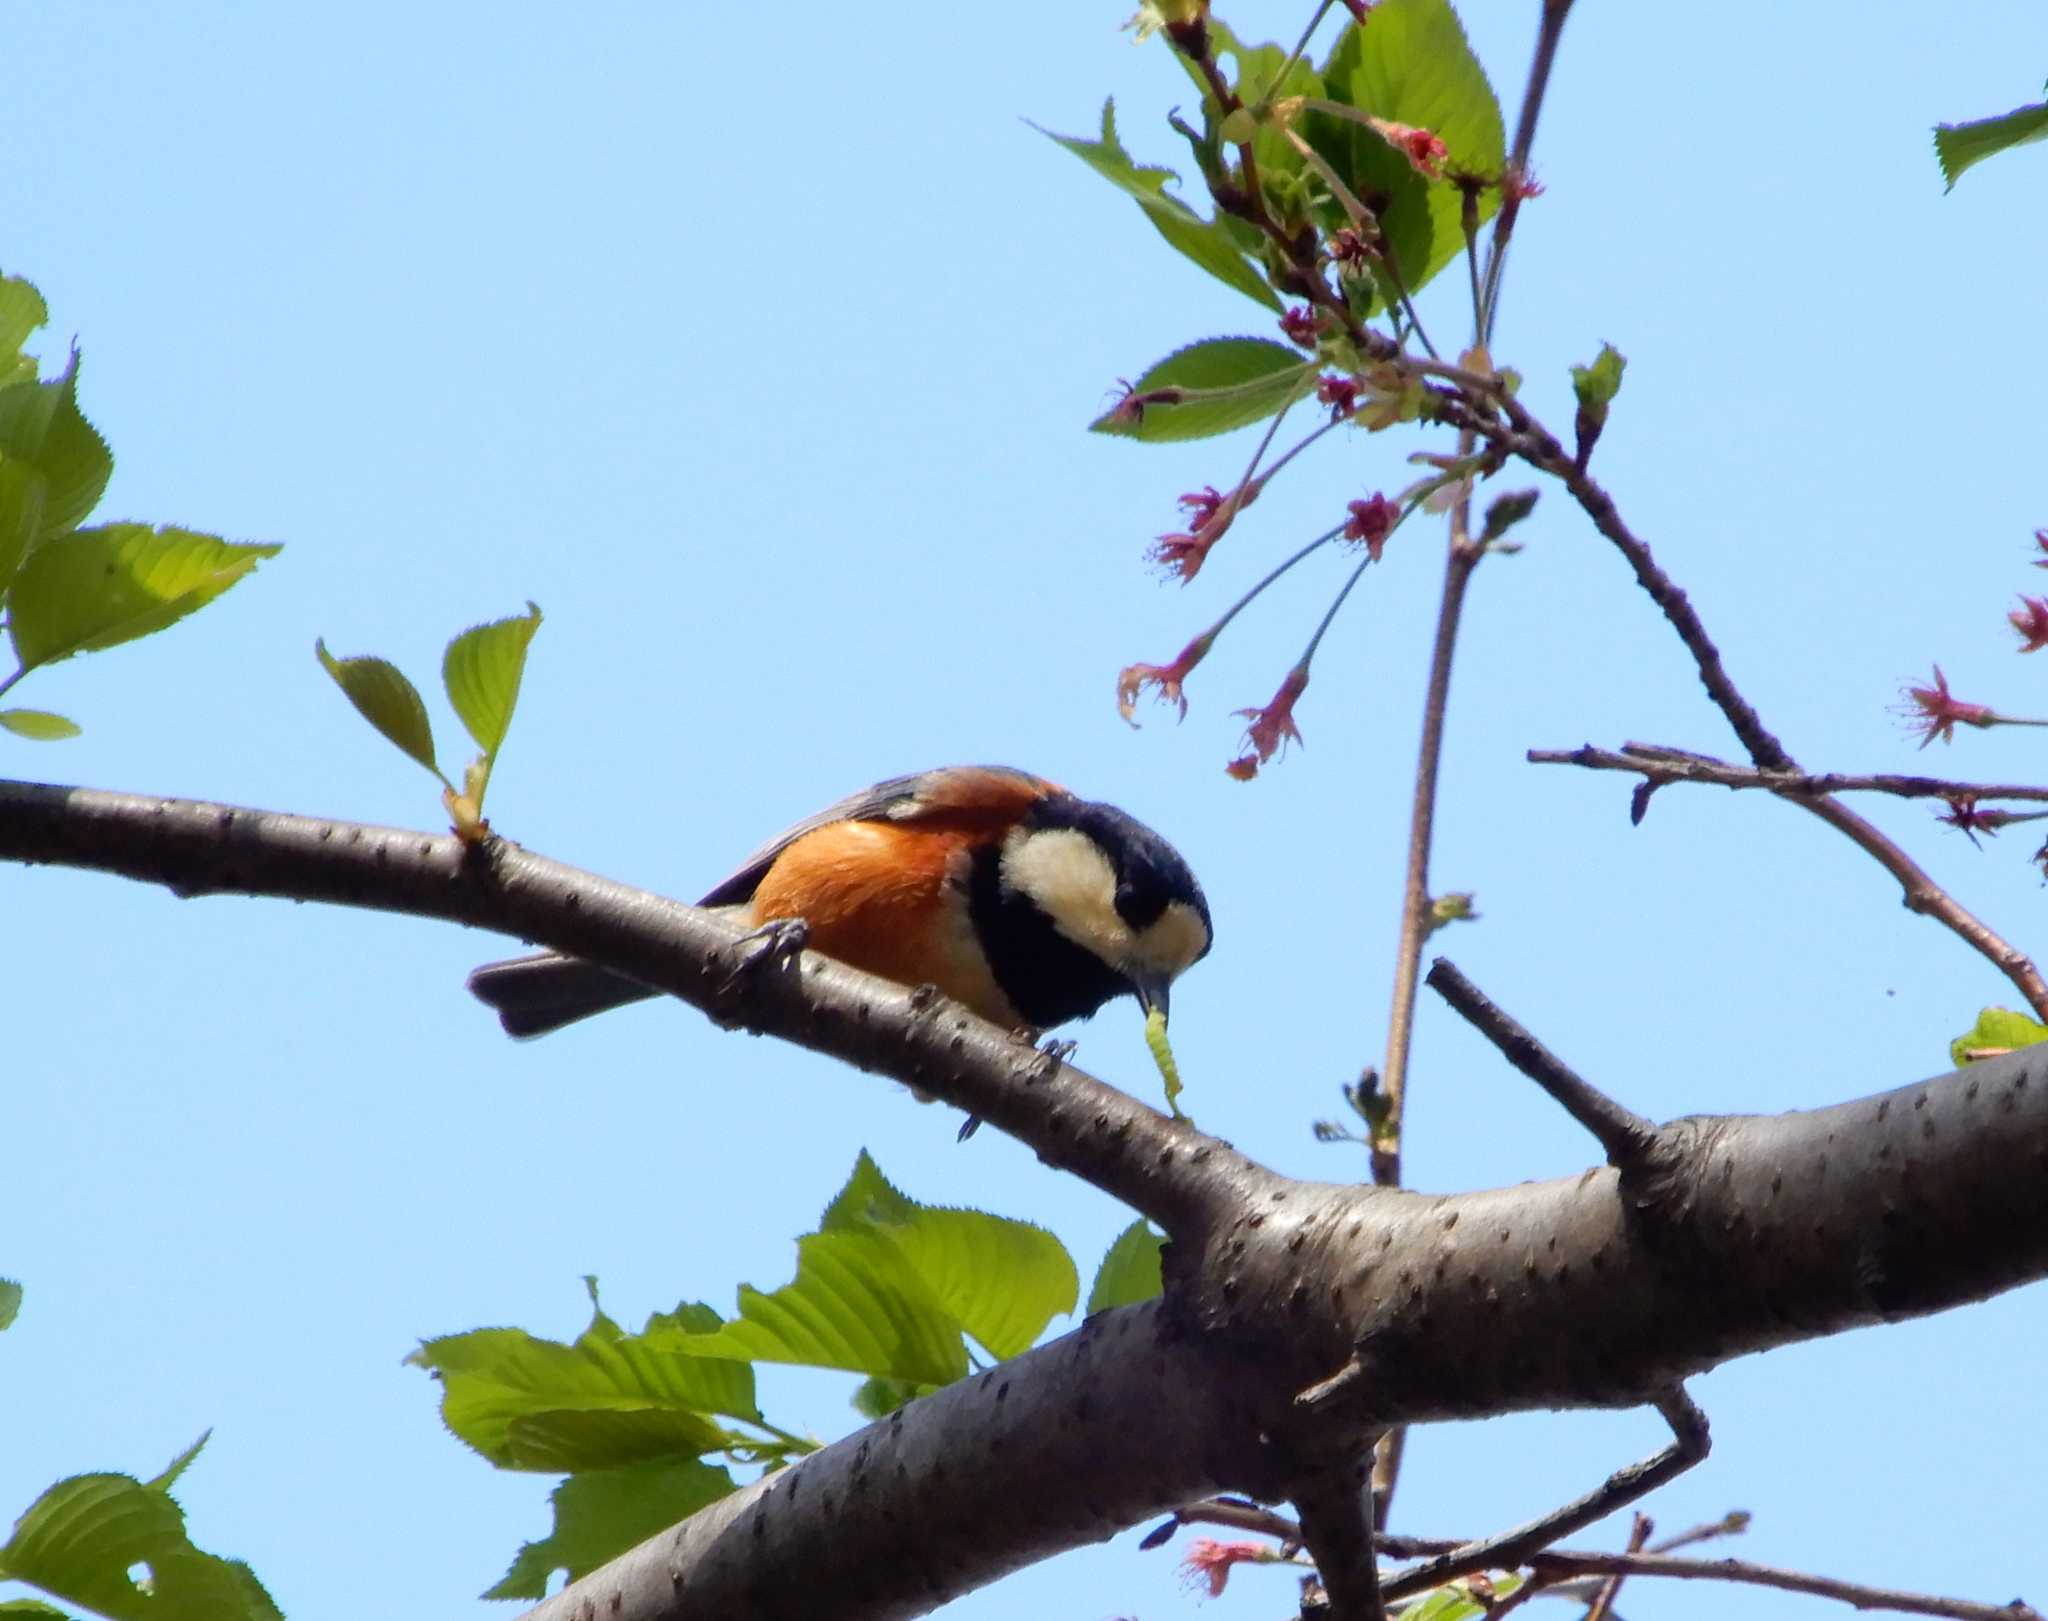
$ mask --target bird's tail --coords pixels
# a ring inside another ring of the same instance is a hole
[[[473,971],[467,982],[471,993],[497,1012],[505,1032],[518,1039],[540,1036],[597,1013],[661,994],[635,981],[578,959],[549,952],[482,965]]]

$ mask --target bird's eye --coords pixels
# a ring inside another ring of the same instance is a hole
[[[1144,914],[1148,909],[1138,886],[1127,881],[1117,885],[1114,896],[1114,906],[1119,916],[1134,929],[1142,928],[1146,920]]]

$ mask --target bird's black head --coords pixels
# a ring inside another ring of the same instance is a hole
[[[1116,807],[1057,794],[1046,797],[976,867],[970,901],[976,928],[999,984],[1026,1020],[1042,1029],[1088,1015],[1117,994],[1133,994],[1146,1008],[1166,1009],[1170,983],[1211,948],[1211,923],[1206,898],[1181,855],[1157,834]]]

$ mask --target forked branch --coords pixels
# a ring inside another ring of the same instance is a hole
[[[1829,824],[1877,861],[1899,883],[1906,908],[1940,923],[1987,960],[2014,985],[2037,1017],[2048,1022],[2048,983],[2031,957],[1986,924],[1937,882],[1894,841],[1824,785],[1838,784],[1846,791],[1876,791],[1920,798],[1966,790],[1945,784],[1929,791],[1936,779],[1808,775],[1794,771],[1762,770],[1656,746],[1629,744],[1620,752],[1585,747],[1574,750],[1531,750],[1527,757],[1533,763],[1571,764],[1588,769],[1629,772],[1643,777],[1634,813],[1639,820],[1645,792],[1671,782],[1693,782],[1768,791],[1795,804]],[[2002,789],[1985,789],[1991,797],[2022,797]],[[2035,788],[2027,797],[2048,798],[2048,793]]]

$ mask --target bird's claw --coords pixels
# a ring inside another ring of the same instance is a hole
[[[801,917],[772,919],[740,938],[733,946],[734,964],[721,988],[721,992],[729,992],[743,979],[768,967],[777,966],[793,961],[809,942],[809,924]]]

